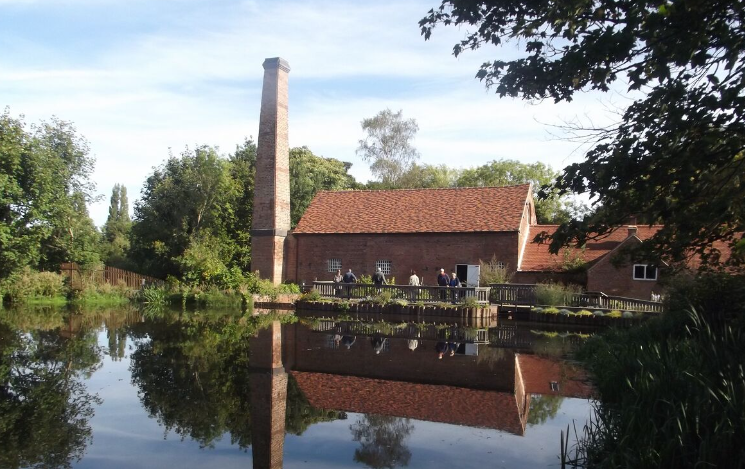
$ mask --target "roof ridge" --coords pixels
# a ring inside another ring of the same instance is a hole
[[[519,184],[504,186],[472,186],[454,187],[432,188],[408,188],[386,189],[352,189],[330,190],[323,189],[318,191],[318,193],[350,193],[373,192],[421,191],[454,190],[477,189],[503,189],[525,187],[531,186],[529,182],[524,184]]]

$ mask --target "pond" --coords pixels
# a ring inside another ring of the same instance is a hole
[[[107,468],[167,467],[198,468],[208,467],[245,468],[409,467],[510,468],[558,466],[560,431],[571,425],[581,429],[591,412],[590,388],[582,371],[562,358],[585,335],[576,331],[538,329],[536,324],[449,323],[442,318],[397,318],[355,314],[331,317],[311,312],[244,316],[239,312],[209,310],[186,312],[142,312],[132,309],[80,311],[31,308],[0,312],[0,468],[46,467]]]

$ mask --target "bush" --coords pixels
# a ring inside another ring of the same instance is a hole
[[[387,304],[391,301],[392,296],[390,291],[385,290],[380,293],[374,297],[373,296],[372,302],[379,305],[383,306]]]
[[[533,306],[532,311],[538,313],[544,312],[544,308],[540,307],[534,307]]]
[[[572,297],[577,293],[581,293],[582,289],[580,285],[564,285],[553,283],[542,283],[536,285],[535,291],[536,303],[543,305],[556,306],[567,306],[571,304]]]
[[[481,306],[478,302],[477,298],[474,296],[469,296],[465,298],[464,303],[463,303],[465,307],[470,308],[477,308]]]
[[[592,314],[597,317],[603,317],[604,315],[603,311],[597,310],[595,312],[594,310]]]
[[[628,319],[633,318],[633,313],[629,311],[626,311],[622,312],[622,318],[624,318]]]
[[[300,298],[301,301],[312,302],[316,302],[321,300],[321,298],[320,294],[317,290],[313,289],[311,289],[311,290],[303,294]]]
[[[489,262],[479,261],[480,267],[480,283],[484,285],[495,284],[502,284],[509,283],[515,271],[510,270],[508,265],[504,264],[500,268],[500,263],[494,255]]]
[[[580,310],[580,311],[573,313],[577,316],[593,316],[594,314],[595,313],[588,311],[590,310]]]
[[[622,315],[621,311],[617,310],[613,310],[607,314],[606,315],[607,317],[616,318],[621,318],[622,316]]]
[[[37,272],[27,267],[20,272],[12,276],[5,281],[3,289],[9,300],[13,303],[24,302],[34,297],[39,298],[46,298],[63,297],[67,295],[68,289],[66,285],[66,277],[60,274],[51,272]]]
[[[559,313],[559,309],[554,307],[548,307],[543,310],[543,313],[548,314],[557,314]]]
[[[745,467],[745,424],[745,400],[742,358],[745,354],[745,329],[731,325],[718,326],[715,331],[707,321],[711,314],[689,309],[649,320],[638,327],[627,329],[611,329],[587,341],[578,354],[589,368],[601,398],[595,410],[595,417],[582,433],[569,462],[584,467]]]

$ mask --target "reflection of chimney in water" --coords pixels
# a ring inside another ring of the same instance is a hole
[[[261,330],[250,341],[250,404],[252,436],[253,469],[281,469],[283,465],[283,448],[285,432],[285,421],[288,378],[281,361],[282,337],[281,323],[275,320],[269,327]]]

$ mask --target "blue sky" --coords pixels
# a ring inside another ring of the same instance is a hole
[[[361,182],[370,178],[367,164],[354,153],[363,134],[359,122],[388,107],[418,121],[420,129],[415,141],[424,163],[464,167],[477,166],[496,159],[509,158],[528,163],[541,161],[557,169],[581,159],[583,146],[559,139],[560,132],[550,126],[577,120],[598,124],[613,118],[609,110],[625,98],[592,94],[579,94],[571,104],[536,103],[498,98],[473,77],[483,61],[515,56],[515,46],[482,49],[453,58],[452,46],[465,35],[466,29],[436,28],[431,41],[423,41],[417,23],[438,1],[341,1],[51,0],[0,0],[0,107],[9,106],[12,117],[23,114],[28,125],[55,116],[73,123],[88,142],[97,161],[94,179],[104,200],[89,209],[98,226],[105,221],[111,188],[116,182],[127,186],[132,205],[148,175],[168,157],[169,147],[174,153],[199,144],[216,145],[226,154],[247,137],[257,136],[263,59],[280,55],[290,63],[290,146],[307,146],[316,154],[354,163],[351,172]]]

